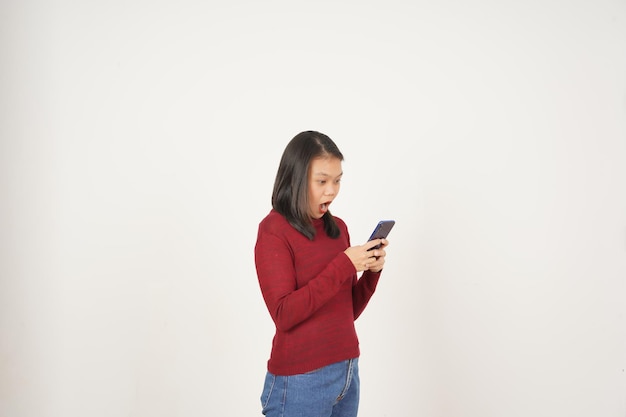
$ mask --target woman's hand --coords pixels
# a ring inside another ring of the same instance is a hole
[[[380,272],[383,268],[385,261],[386,252],[385,249],[388,244],[387,239],[377,239],[370,241],[363,245],[350,247],[344,251],[352,262],[357,272],[369,270],[373,272]],[[377,249],[371,249],[379,244],[382,246]]]

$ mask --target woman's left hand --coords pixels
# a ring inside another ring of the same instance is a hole
[[[387,239],[381,239],[381,247],[377,249],[372,250],[372,256],[371,261],[366,264],[368,270],[372,272],[380,272],[383,268],[385,261],[386,253],[385,249],[389,243]]]

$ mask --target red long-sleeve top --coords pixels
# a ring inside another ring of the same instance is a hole
[[[376,289],[380,273],[365,271],[358,280],[355,267],[343,251],[351,245],[347,228],[341,219],[334,217],[342,233],[336,240],[326,236],[322,219],[312,221],[316,231],[314,239],[310,240],[293,228],[281,214],[273,210],[260,222],[255,250],[255,260],[259,284],[267,307],[276,327],[271,354],[268,364],[268,371],[276,375],[292,375],[307,372],[340,361],[358,357],[360,353],[354,322],[362,312]]]

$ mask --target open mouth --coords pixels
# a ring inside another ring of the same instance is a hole
[[[328,202],[322,203],[320,206],[320,212],[324,214],[328,211],[329,206],[331,202],[330,201]]]

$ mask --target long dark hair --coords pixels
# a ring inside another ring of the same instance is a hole
[[[275,210],[284,216],[293,227],[312,241],[315,235],[315,229],[310,218],[308,195],[309,180],[308,175],[311,162],[315,158],[331,156],[343,161],[343,156],[334,142],[325,134],[314,131],[305,131],[296,135],[285,148],[278,169],[274,185],[272,197],[272,205]],[[323,216],[325,231],[329,237],[336,238],[340,236],[340,231],[333,216],[328,210]]]

